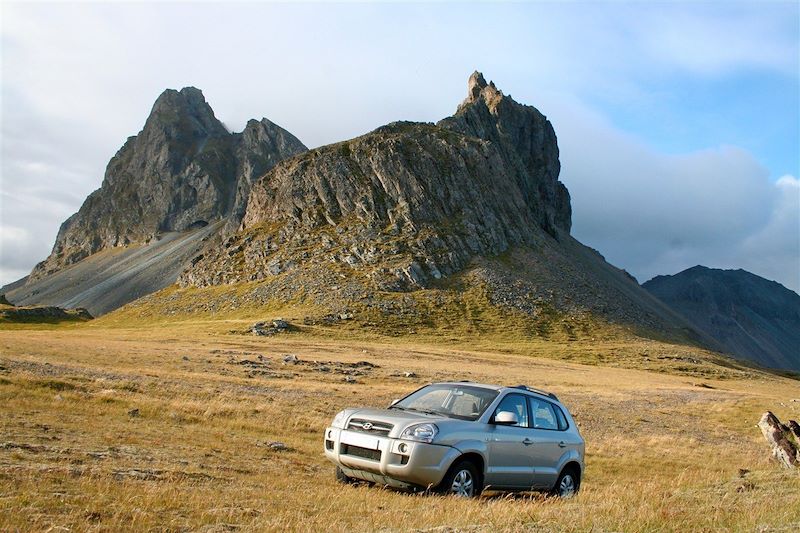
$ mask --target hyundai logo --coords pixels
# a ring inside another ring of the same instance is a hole
[[[371,430],[373,428],[373,424],[370,422],[365,422],[362,426],[363,429],[367,431]]]

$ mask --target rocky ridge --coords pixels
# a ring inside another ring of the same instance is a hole
[[[179,91],[167,90],[158,97],[141,132],[128,139],[108,164],[102,186],[90,195],[79,210],[62,224],[50,256],[35,267],[27,283],[32,283],[104,249],[133,244],[145,244],[160,233],[182,231],[206,225],[230,217],[229,227],[236,227],[241,219],[251,183],[280,160],[306,150],[305,146],[291,134],[266,119],[250,121],[242,133],[230,133],[215,116],[200,90],[188,87]]]
[[[239,233],[230,238],[219,252],[208,252],[179,278],[180,284],[200,286],[264,280],[301,265],[345,265],[363,271],[377,289],[395,291],[429,286],[431,282],[464,269],[473,257],[499,255],[515,245],[533,244],[542,232],[557,240],[569,235],[571,215],[569,193],[559,181],[558,145],[551,123],[535,108],[518,104],[475,73],[469,79],[467,97],[454,116],[435,123],[395,122],[358,138],[313,150],[279,164],[254,184]]]

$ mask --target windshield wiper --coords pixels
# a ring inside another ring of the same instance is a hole
[[[403,407],[398,405],[392,405],[387,408],[389,409],[394,409],[405,410],[407,409]]]
[[[444,413],[440,413],[440,412],[427,409],[409,408],[411,407],[405,409],[407,409],[407,410],[424,413],[424,414],[437,415],[444,415]]]

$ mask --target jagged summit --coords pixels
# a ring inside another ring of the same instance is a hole
[[[497,89],[493,82],[487,83],[482,73],[475,71],[470,77],[468,81],[468,97],[459,105],[459,110],[468,105],[482,99],[491,105],[495,105],[503,97],[503,93]]]
[[[217,119],[212,109],[205,99],[202,91],[194,87],[186,87],[178,91],[167,88],[156,100],[143,129],[170,127],[175,128],[168,133],[188,133],[200,137],[229,135],[229,133],[222,123]]]
[[[199,89],[187,86],[179,91],[168,89],[157,98],[143,128],[138,135],[129,138],[108,164],[101,188],[91,194],[78,212],[62,224],[51,255],[36,267],[28,280],[29,284],[101,250],[133,243],[146,243],[159,233],[184,230],[233,216],[236,226],[251,182],[282,159],[306,149],[301,142],[285,130],[266,120],[250,122],[242,133],[230,133],[216,117]]]
[[[525,197],[526,202],[535,207],[541,226],[553,236],[557,237],[556,228],[569,233],[571,226],[571,208],[569,192],[558,179],[560,171],[559,153],[556,135],[551,123],[534,107],[518,103],[495,87],[493,82],[487,84],[482,74],[476,71],[470,77],[468,83],[468,96],[459,106],[455,115],[442,120],[437,125],[469,135],[491,141],[503,151],[505,158],[515,165],[515,175],[521,180],[518,184]]]

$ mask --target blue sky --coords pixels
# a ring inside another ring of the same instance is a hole
[[[0,190],[0,283],[17,279],[48,254],[60,225],[101,182],[106,163],[127,137],[139,132],[156,96],[167,87],[199,86],[220,119],[238,132],[249,118],[267,117],[294,133],[310,147],[356,136],[395,119],[434,121],[453,113],[465,95],[467,77],[476,68],[519,102],[536,106],[553,121],[561,147],[562,177],[573,197],[573,235],[643,281],[657,274],[673,273],[696,264],[724,268],[742,268],[800,290],[800,161],[799,2],[611,2],[350,4],[186,3],[36,4],[2,3],[2,172]]]

